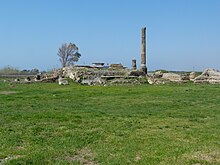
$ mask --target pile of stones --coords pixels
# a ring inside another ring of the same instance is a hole
[[[151,75],[149,75],[148,80],[149,84],[165,84],[174,82],[177,83],[184,83],[189,81],[190,80],[190,76],[187,74],[179,74],[170,72],[166,72],[164,73],[161,71],[157,71]]]
[[[218,70],[212,69],[205,69],[202,74],[196,77],[196,73],[194,72],[181,74],[173,73],[163,73],[162,71],[158,71],[154,73],[150,76],[149,75],[148,79],[149,84],[164,84],[172,82],[183,83],[191,81],[195,83],[205,83],[216,84],[220,84],[220,73]]]
[[[220,84],[220,71],[213,69],[207,69],[205,70],[204,70],[202,74],[194,79],[194,82],[197,83],[205,83],[216,84]]]
[[[25,76],[27,77],[23,76],[26,78],[18,78],[14,79],[14,83],[26,83],[24,84],[30,83],[34,83],[43,82],[47,83],[52,82],[58,82],[59,77],[63,76],[62,75],[62,70],[60,69],[57,70],[51,73],[42,74],[40,73],[34,76]]]
[[[63,73],[64,77],[66,77],[70,78],[74,81],[82,84],[91,85],[99,85],[103,86],[112,85],[137,85],[147,83],[152,84],[156,84],[179,83],[185,83],[190,81],[196,83],[205,83],[220,84],[220,72],[214,69],[206,69],[200,76],[196,77],[196,72],[177,74],[177,73],[158,71],[154,72],[156,73],[146,75],[146,76],[140,71],[132,71],[128,69],[123,68],[111,69],[98,68],[70,67],[65,67],[67,68],[63,68]]]
[[[76,82],[83,84],[90,85],[102,86],[115,85],[133,85],[147,83],[147,81],[146,76],[142,76],[143,73],[139,73],[138,70],[135,74],[134,71],[130,71],[129,69],[123,68],[107,68],[109,69],[103,68],[96,68],[76,67],[65,67],[67,68],[63,68],[63,76],[71,79]]]
[[[13,82],[20,83],[46,82],[56,82],[60,85],[69,85],[68,78],[69,78],[78,83],[94,86],[101,86],[124,85],[138,85],[147,83],[150,84],[156,84],[179,83],[184,83],[190,81],[196,83],[203,83],[220,84],[220,71],[213,69],[206,69],[201,75],[197,76],[195,75],[199,74],[194,72],[188,73],[184,73],[180,74],[169,72],[159,71],[146,75],[142,74],[144,72],[131,70],[124,68],[99,68],[77,67],[64,67],[66,68],[59,69],[50,74],[39,74],[34,77],[27,76],[23,81],[17,78]]]

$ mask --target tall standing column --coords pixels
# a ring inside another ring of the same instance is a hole
[[[141,71],[145,74],[147,74],[146,59],[146,27],[145,27],[141,29],[142,31],[142,45],[141,60]]]

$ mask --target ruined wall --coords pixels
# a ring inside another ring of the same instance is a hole
[[[87,68],[79,67],[81,68],[73,67],[67,67],[63,69],[63,75],[70,78],[74,81],[78,82],[82,84],[95,85],[101,85],[120,84],[137,84],[147,82],[146,79],[146,77],[140,76],[139,74],[135,75],[132,75],[133,73],[131,70],[123,68],[111,68],[107,69],[103,68]]]

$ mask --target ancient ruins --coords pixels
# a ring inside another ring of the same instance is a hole
[[[142,44],[141,59],[140,70],[137,70],[136,58],[132,60],[132,69],[125,68],[122,64],[111,64],[107,67],[104,66],[104,63],[95,63],[94,62],[92,66],[75,66],[67,67],[63,68],[63,74],[62,76],[71,78],[73,80],[82,84],[95,85],[106,85],[133,84],[138,84],[147,83],[147,78],[146,55],[146,27],[145,27],[141,29],[142,39]]]
[[[143,28],[142,29],[142,46],[141,61],[141,71],[145,74],[147,74],[146,59],[146,27],[145,27]]]
[[[199,77],[195,72],[187,73],[186,72],[181,74],[166,72],[168,73],[163,73],[162,71],[158,71],[153,73],[148,73],[147,70],[146,59],[147,51],[146,53],[147,48],[146,43],[146,27],[141,29],[142,48],[141,55],[141,62],[139,71],[137,68],[136,59],[132,59],[132,68],[130,69],[124,67],[120,64],[110,64],[108,68],[104,67],[104,63],[95,63],[91,66],[75,66],[63,68],[63,76],[68,77],[77,82],[82,84],[93,85],[123,85],[130,84],[128,85],[137,84],[141,84],[145,83],[154,84],[162,84],[174,82],[177,83],[184,83],[190,81],[197,83],[202,83],[206,82],[211,83],[220,83],[220,72],[216,70],[212,69],[208,69],[203,72]]]
[[[147,51],[146,38],[146,27],[141,28],[141,42],[142,46],[141,53],[141,62],[139,70],[137,67],[136,59],[132,59],[131,63],[132,69],[125,68],[121,63],[112,64],[105,66],[105,63],[92,63],[92,65],[74,65],[69,67],[65,67],[57,70],[54,73],[41,75],[39,74],[34,77],[26,77],[24,81],[20,81],[17,77],[15,80],[16,83],[47,82],[57,82],[61,85],[65,85],[69,84],[68,79],[72,79],[74,81],[78,83],[89,85],[99,85],[103,86],[114,85],[131,85],[147,83],[150,84],[163,84],[175,82],[176,83],[184,83],[190,81],[197,83],[205,83],[220,84],[220,71],[213,69],[207,69],[200,75],[194,72],[188,73],[187,72],[179,74],[175,73],[167,72],[160,70],[153,73],[148,73],[147,68],[146,58],[147,54],[146,49]]]

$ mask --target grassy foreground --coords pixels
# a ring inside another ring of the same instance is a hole
[[[182,164],[180,165],[190,164],[195,165],[212,164],[220,164],[220,85],[196,85],[192,84],[152,86],[151,85],[133,86],[103,87],[98,87],[82,86],[75,84],[71,84],[68,86],[59,86],[56,84],[20,84],[12,85],[5,83],[0,83],[0,164],[84,164],[123,165],[127,164],[136,165],[140,164],[145,165],[150,164],[165,165]]]

